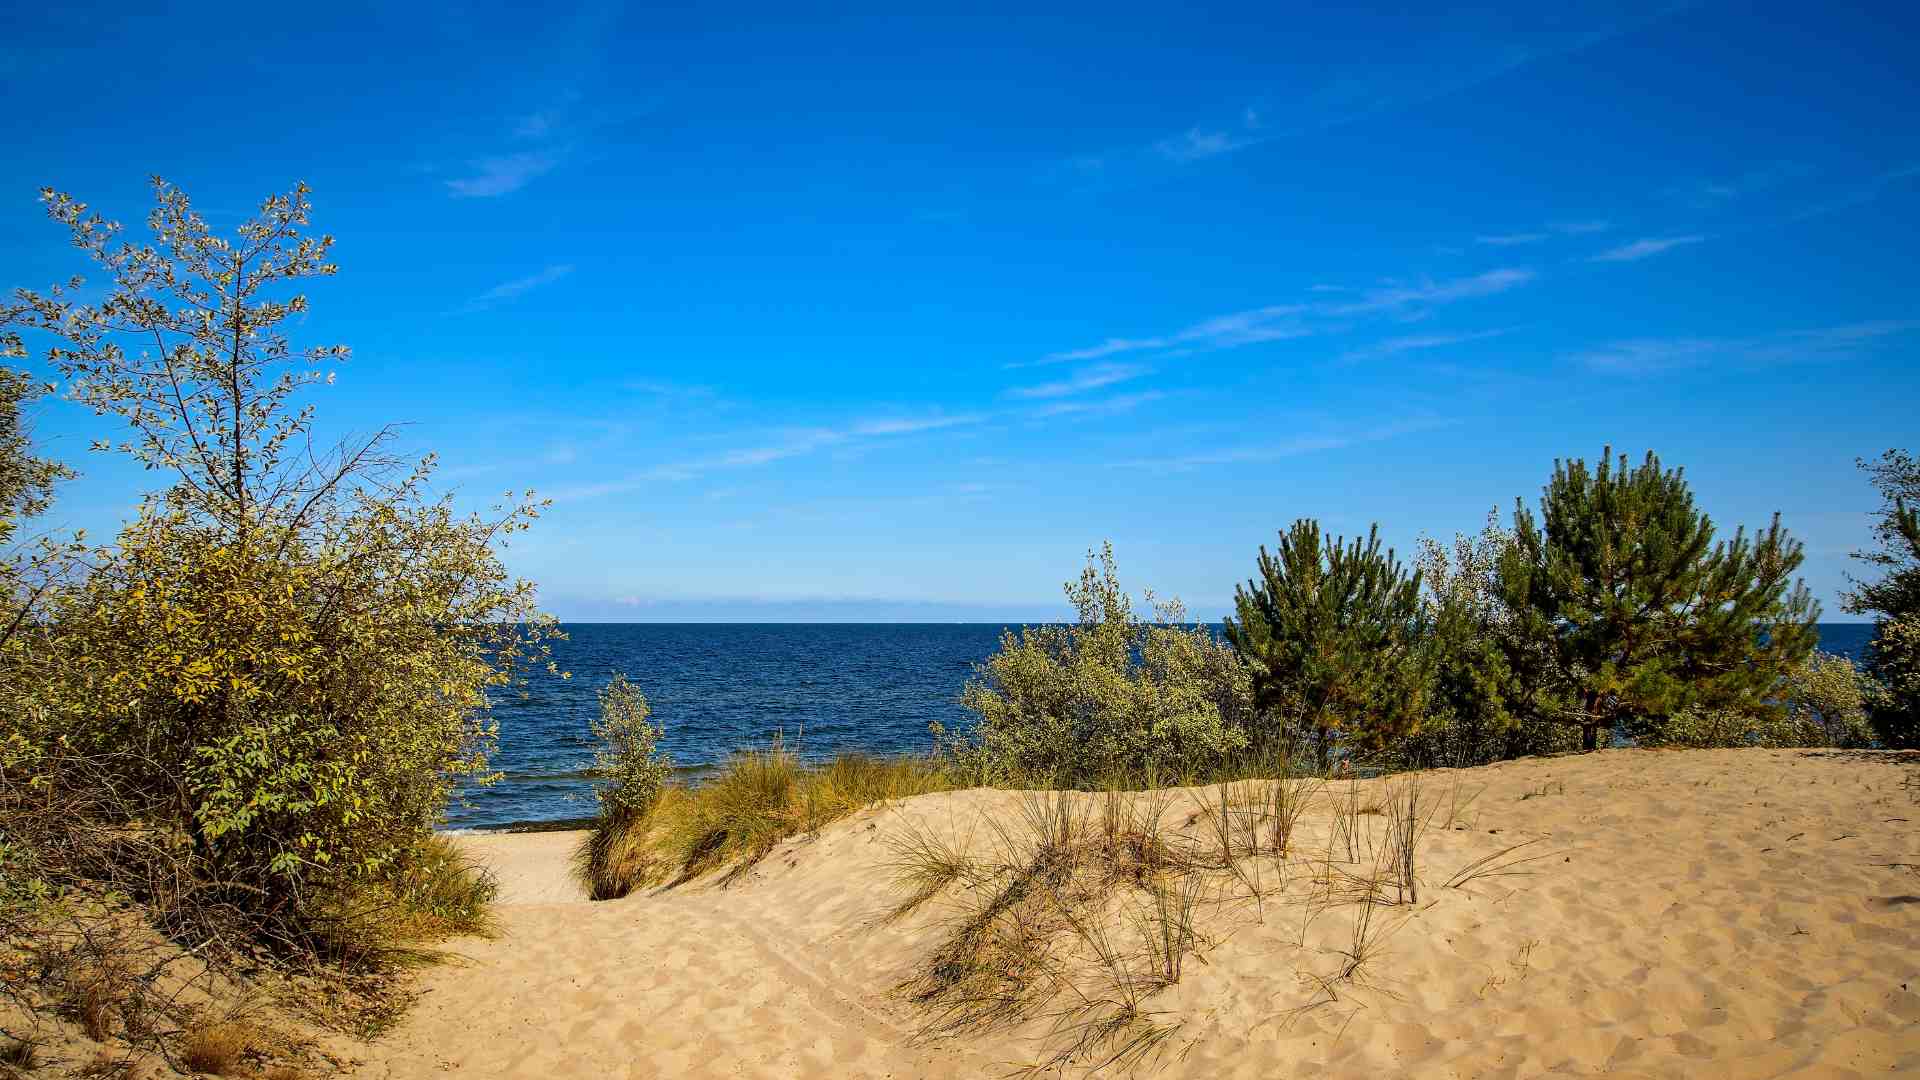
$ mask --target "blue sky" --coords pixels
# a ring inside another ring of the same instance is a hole
[[[768,9],[327,5],[272,24],[256,5],[161,15],[70,5],[10,16],[0,51],[0,251],[6,282],[42,286],[84,268],[35,204],[39,186],[53,184],[132,224],[144,216],[149,173],[180,183],[216,226],[303,178],[343,269],[314,288],[304,342],[351,344],[355,357],[318,403],[334,430],[405,420],[408,447],[436,451],[463,498],[534,486],[557,505],[509,557],[564,619],[1042,619],[1060,613],[1059,587],[1088,547],[1112,538],[1125,576],[1217,617],[1261,544],[1299,515],[1348,533],[1374,523],[1405,553],[1417,536],[1476,529],[1490,507],[1536,495],[1556,456],[1653,449],[1686,471],[1717,522],[1759,525],[1776,509],[1809,549],[1805,575],[1831,616],[1874,503],[1853,458],[1912,443],[1920,341],[1920,17],[1911,6],[1594,6],[1372,15],[1261,5],[917,16]],[[85,470],[58,510],[61,522],[110,531],[143,477],[83,448],[102,422],[55,404],[39,420],[46,441]]]

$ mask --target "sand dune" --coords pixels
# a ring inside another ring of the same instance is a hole
[[[1451,824],[1437,823],[1421,851],[1419,903],[1390,909],[1394,925],[1367,983],[1318,1006],[1310,973],[1325,972],[1350,924],[1337,908],[1306,925],[1299,904],[1221,905],[1207,915],[1208,948],[1151,1006],[1179,1026],[1156,1073],[1167,1076],[1504,1077],[1551,1073],[1662,1077],[1830,1077],[1920,1074],[1920,755],[1785,751],[1617,752],[1426,774],[1427,789],[1445,800],[1479,792]],[[939,902],[892,924],[876,918],[889,907],[887,838],[912,823],[961,832],[982,812],[1012,816],[1019,794],[969,790],[871,809],[779,850],[728,887],[712,880],[608,903],[586,903],[565,876],[571,834],[476,836],[465,841],[500,873],[506,895],[500,939],[456,943],[461,961],[426,972],[424,1000],[396,1033],[352,1051],[364,1076],[670,1077],[999,1077],[1034,1055],[1031,1029],[928,1043],[914,1038],[921,1018],[893,989],[938,940]],[[1531,876],[1484,879],[1465,889],[1443,887],[1451,872],[1481,856],[1536,836],[1553,856],[1531,864]]]

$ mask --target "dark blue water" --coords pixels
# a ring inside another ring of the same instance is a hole
[[[1000,624],[580,624],[567,627],[568,639],[554,643],[554,658],[570,680],[535,677],[525,699],[503,696],[494,709],[501,736],[493,766],[505,775],[493,786],[468,792],[448,813],[451,826],[467,828],[585,816],[595,812],[587,770],[594,750],[588,722],[597,714],[596,693],[618,669],[645,692],[676,766],[710,766],[742,746],[762,745],[776,735],[807,758],[827,757],[839,751],[923,752],[932,748],[928,722],[962,723],[968,715],[956,702],[973,666],[998,648]]]
[[[995,624],[582,624],[568,627],[569,640],[554,643],[555,659],[572,679],[535,678],[525,698],[505,697],[496,707],[501,742],[493,765],[505,775],[492,787],[470,791],[449,812],[449,824],[468,829],[587,816],[595,810],[587,771],[594,751],[588,724],[597,711],[595,695],[613,671],[624,671],[646,694],[665,733],[665,747],[683,768],[711,765],[742,746],[763,744],[777,734],[806,757],[825,757],[839,751],[920,752],[930,748],[929,721],[963,725],[969,716],[956,702],[973,665],[996,650],[1002,626]],[[1857,659],[1873,633],[1868,624],[1822,624],[1821,648]]]

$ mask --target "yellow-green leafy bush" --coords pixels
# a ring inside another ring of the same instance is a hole
[[[1874,737],[1868,723],[1863,682],[1854,664],[1845,657],[1816,652],[1787,669],[1773,697],[1747,710],[1690,708],[1660,723],[1642,740],[1650,744],[1689,747],[1827,747],[1858,748],[1870,745]]]
[[[405,902],[430,863],[439,906],[471,876],[431,856],[431,831],[459,778],[484,774],[492,736],[487,695],[514,682],[519,662],[539,653],[552,624],[535,611],[531,586],[507,574],[497,549],[538,514],[527,498],[474,515],[428,493],[431,457],[409,470],[391,451],[392,430],[338,443],[318,438],[304,393],[333,379],[319,366],[346,359],[344,347],[293,348],[281,325],[308,312],[305,298],[287,291],[303,278],[331,275],[330,238],[307,235],[306,189],[271,198],[230,237],[214,236],[181,192],[157,181],[151,244],[123,242],[119,230],[64,194],[44,193],[49,213],[109,276],[102,290],[24,293],[9,317],[52,343],[46,352],[78,402],[126,422],[126,438],[97,440],[94,449],[124,453],[172,482],[148,496],[115,545],[90,553],[74,573],[44,582],[32,614],[0,642],[0,736],[50,768],[0,777],[33,785],[57,765],[64,782],[49,788],[107,834],[143,838],[177,853],[169,909],[206,904],[270,920],[280,941],[297,942],[312,917],[349,908],[363,890]]]
[[[1090,557],[1080,579],[1064,587],[1079,616],[1074,625],[1029,627],[1003,634],[1000,650],[977,668],[960,700],[978,719],[967,731],[934,731],[958,775],[972,782],[1000,785],[1085,786],[1123,777],[1175,779],[1216,767],[1247,747],[1254,710],[1251,672],[1233,649],[1204,627],[1189,626],[1178,602],[1158,605],[1153,623],[1137,619],[1117,576],[1110,544]]]
[[[601,781],[595,790],[599,811],[593,826],[574,853],[576,875],[587,885],[591,899],[616,899],[629,893],[650,875],[657,861],[649,844],[650,814],[661,798],[672,769],[671,758],[658,748],[661,728],[650,721],[651,710],[642,692],[622,674],[616,674],[599,695],[600,716],[592,723],[592,732],[600,742],[594,762]]]

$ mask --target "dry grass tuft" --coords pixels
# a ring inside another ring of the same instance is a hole
[[[1388,876],[1395,890],[1398,903],[1418,903],[1417,854],[1419,843],[1431,820],[1436,807],[1422,802],[1423,788],[1419,773],[1413,773],[1390,789],[1386,801],[1387,826],[1384,853]]]
[[[929,843],[927,832],[910,830],[894,841],[907,869],[895,877],[909,904],[923,903],[929,885],[962,890],[940,943],[899,990],[927,1013],[922,1035],[937,1037],[1007,1028],[1035,1018],[1047,1021],[1041,1056],[1028,1071],[1132,1069],[1163,1053],[1176,1029],[1151,1009],[1151,996],[1180,980],[1186,960],[1210,946],[1199,928],[1198,911],[1226,872],[1217,856],[1174,835],[1166,826],[1170,792],[1129,793],[1025,792],[1012,821],[988,819],[992,853],[976,858],[957,845]]]
[[[229,1020],[195,1024],[184,1033],[178,1049],[179,1060],[189,1071],[219,1076],[238,1075],[246,1053],[252,1048],[253,1034],[250,1028],[236,1022]]]
[[[980,863],[966,853],[972,845],[972,829],[964,836],[945,837],[926,826],[910,824],[885,839],[891,855],[888,865],[894,887],[903,897],[882,916],[882,922],[894,921],[911,913],[957,882],[974,880],[985,871]]]
[[[648,839],[653,816],[614,812],[603,814],[573,852],[573,873],[585,885],[591,900],[621,899],[659,876],[659,857]]]

